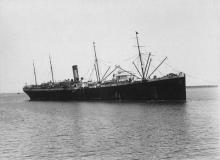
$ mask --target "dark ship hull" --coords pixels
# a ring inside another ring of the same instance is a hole
[[[186,98],[185,80],[185,76],[178,76],[176,77],[166,78],[147,80],[133,82],[119,83],[112,84],[108,86],[107,85],[103,86],[95,87],[85,87],[73,88],[69,87],[65,88],[45,88],[47,89],[42,88],[36,89],[38,88],[24,88],[24,92],[30,97],[30,100],[49,100],[47,101],[54,100],[60,101],[69,100],[185,100]]]

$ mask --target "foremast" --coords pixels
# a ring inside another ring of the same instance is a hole
[[[138,69],[134,62],[133,63],[136,69],[142,78],[142,80],[146,80],[150,78],[151,74],[152,76],[154,72],[155,74],[155,72],[164,62],[167,58],[166,56],[162,61],[149,75],[148,77],[148,75],[149,69],[151,64],[152,58],[149,57],[151,57],[151,53],[149,53],[147,61],[145,67],[144,66],[142,56],[142,52],[141,54],[140,48],[138,36],[139,33],[136,30],[136,37],[138,50],[138,54],[141,66],[141,73]]]
[[[97,81],[99,84],[101,80],[100,79],[100,73],[99,68],[98,61],[97,57],[96,52],[95,42],[93,42],[93,45],[95,57],[95,64],[94,65],[96,73]]]
[[[143,81],[145,78],[144,73],[143,62],[141,53],[140,48],[138,36],[138,32],[136,32],[136,37],[138,50],[140,62],[141,64],[141,75]]]

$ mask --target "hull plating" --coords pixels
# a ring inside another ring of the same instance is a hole
[[[174,78],[164,79],[152,81],[145,81],[118,85],[114,86],[109,86],[94,88],[88,88],[88,87],[77,89],[72,89],[68,88],[64,89],[63,88],[43,89],[24,89],[24,92],[29,96],[31,100],[186,100],[185,77],[176,77]]]

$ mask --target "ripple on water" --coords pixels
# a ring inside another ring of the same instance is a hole
[[[195,89],[187,95],[192,94],[190,100],[185,103],[153,102],[142,103],[132,102],[35,102],[25,101],[26,97],[20,95],[6,96],[1,97],[0,106],[0,159],[98,159],[196,159],[220,159],[220,147],[219,143],[220,135],[219,101],[215,100],[213,97],[209,97],[205,91],[197,91],[199,95],[196,98]],[[203,93],[205,98],[201,98]]]

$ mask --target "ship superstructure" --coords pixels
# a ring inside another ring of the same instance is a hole
[[[168,58],[166,57],[156,66],[154,70],[149,73],[149,69],[151,66],[152,57],[151,59],[151,53],[149,53],[147,58],[147,62],[144,64],[140,48],[138,36],[138,32],[136,32],[136,36],[138,51],[138,56],[140,64],[140,68],[133,62],[134,67],[138,74],[132,72],[124,69],[120,66],[116,65],[111,71],[109,66],[101,78],[98,60],[96,52],[96,47],[94,41],[93,44],[95,59],[94,68],[96,77],[96,81],[85,81],[79,77],[78,68],[77,64],[72,66],[73,75],[73,79],[60,82],[54,82],[52,62],[50,57],[50,66],[52,81],[38,85],[37,80],[34,63],[33,62],[35,81],[35,85],[26,85],[23,89],[25,93],[29,96],[31,100],[186,100],[185,74],[181,72],[178,74],[171,73],[161,77],[156,77],[154,74],[157,70],[164,62]],[[110,75],[113,78],[109,79]]]

